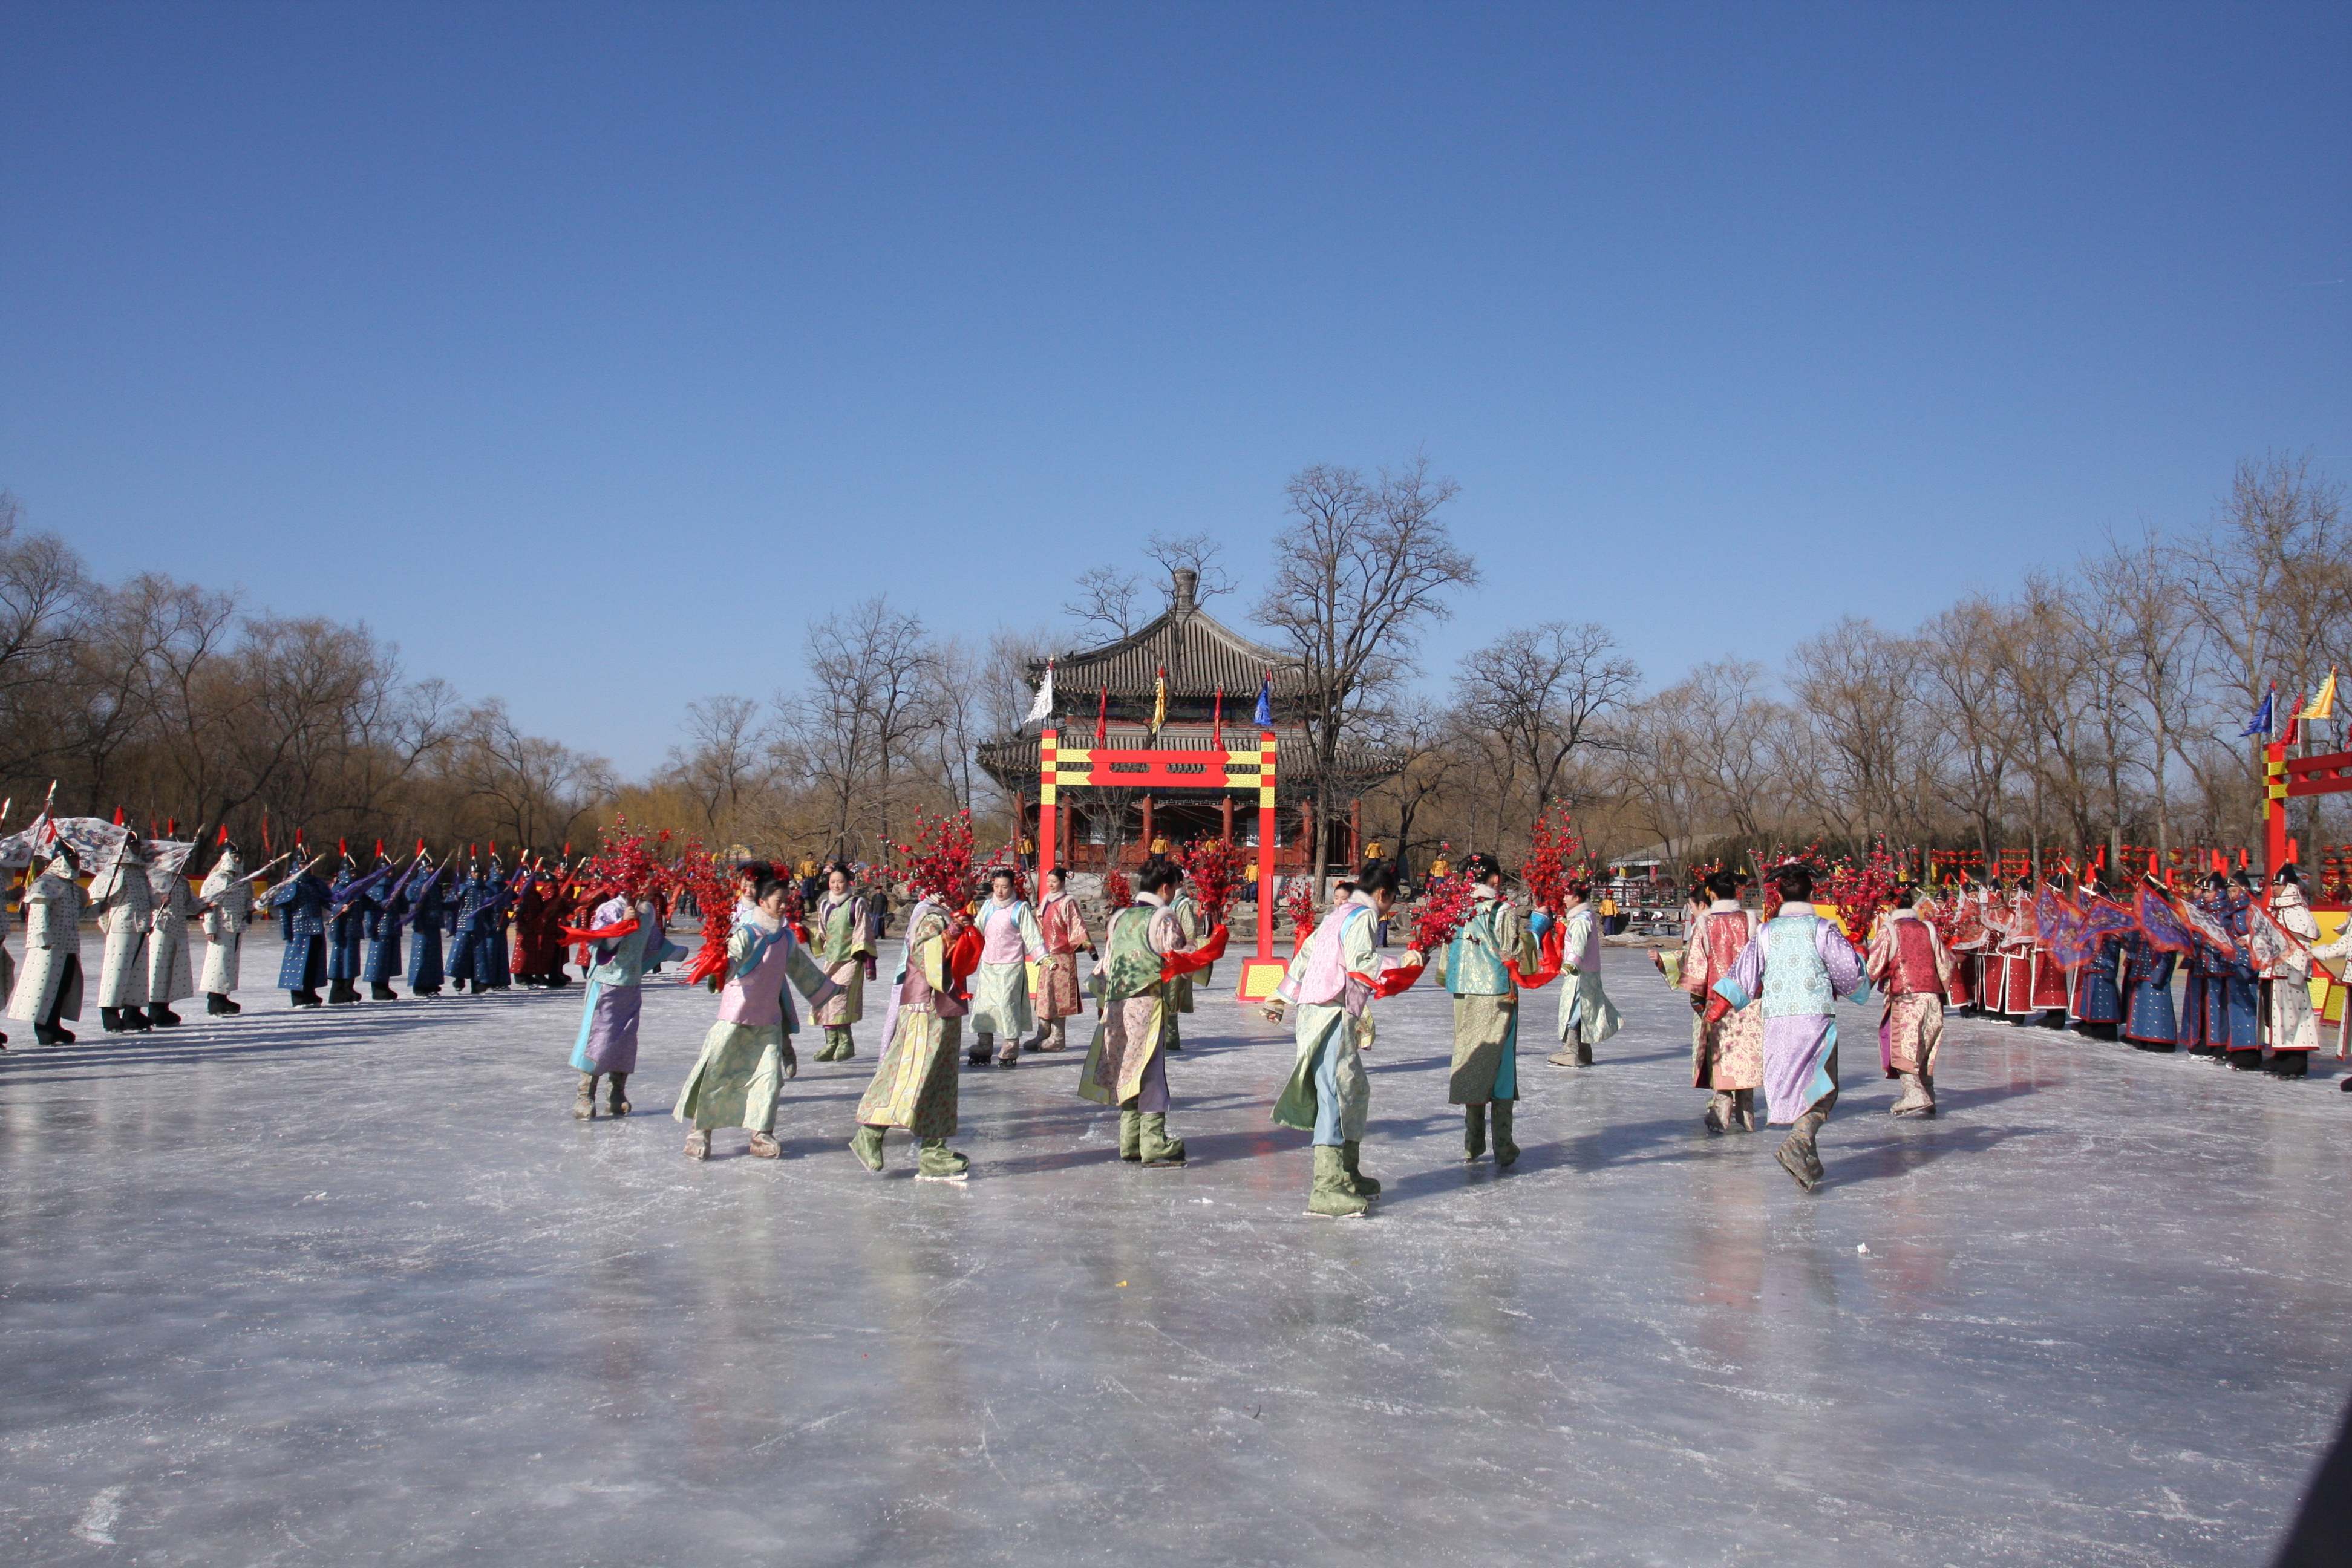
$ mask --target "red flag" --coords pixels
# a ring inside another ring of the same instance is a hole
[[[347,858],[348,854],[347,839],[339,837],[338,845],[338,855]]]
[[[216,840],[216,847],[226,847],[228,842],[228,836],[225,822],[219,829]]]
[[[1107,687],[1102,687],[1098,693],[1098,714],[1094,741],[1095,745],[1101,746],[1107,744]]]
[[[380,859],[385,857],[383,841],[379,837],[375,843],[375,852]]]
[[[124,826],[124,810],[119,805],[113,815],[112,826]]]

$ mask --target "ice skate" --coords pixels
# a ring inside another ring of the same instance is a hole
[[[688,1133],[685,1141],[684,1152],[688,1158],[699,1161],[708,1159],[710,1148],[710,1135],[707,1130],[696,1129]]]
[[[752,1157],[765,1159],[778,1159],[781,1155],[781,1146],[773,1137],[765,1132],[752,1131],[749,1141],[749,1152]]]

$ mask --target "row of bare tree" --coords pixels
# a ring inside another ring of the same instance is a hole
[[[2262,773],[2244,728],[2274,682],[2280,729],[2294,700],[2352,661],[2352,538],[2342,520],[2343,489],[2297,458],[2244,461],[2208,531],[2110,540],[2063,572],[2032,572],[2009,595],[1973,594],[1907,632],[1848,616],[1798,646],[1779,675],[1737,657],[1700,664],[1673,684],[1647,693],[1603,626],[1555,625],[1510,632],[1461,661],[1449,702],[1415,698],[1390,705],[1377,717],[1387,742],[1407,765],[1382,796],[1397,843],[1424,856],[1438,841],[1518,848],[1537,811],[1556,799],[1573,807],[1596,853],[1687,863],[1783,841],[1858,847],[1877,833],[1896,843],[1971,850],[2230,845],[2257,842]],[[2298,801],[2292,825],[2313,846],[2348,836],[2340,806]],[[2333,750],[2343,735],[2341,720],[2305,726],[2305,742]]]
[[[25,821],[55,780],[59,814],[110,815],[119,808],[142,831],[176,820],[183,834],[226,826],[241,843],[258,847],[266,832],[281,849],[299,827],[314,846],[348,838],[551,845],[580,836],[618,785],[605,763],[518,731],[502,701],[465,702],[442,681],[404,679],[394,649],[358,625],[246,613],[236,595],[145,574],[115,585],[96,582],[58,536],[27,531],[16,499],[0,491],[0,792],[16,802],[11,827]]]

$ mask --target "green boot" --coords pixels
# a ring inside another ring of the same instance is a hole
[[[1119,1156],[1122,1161],[1136,1162],[1141,1160],[1141,1113],[1130,1107],[1121,1109],[1119,1130]]]
[[[1491,1114],[1495,1155],[1498,1167],[1507,1168],[1515,1163],[1520,1152],[1512,1136],[1512,1125],[1515,1101],[1497,1100],[1491,1104]]]
[[[1344,1150],[1338,1145],[1313,1145],[1314,1173],[1307,1213],[1311,1216],[1341,1218],[1360,1217],[1370,1206],[1370,1200],[1352,1192],[1345,1164]]]
[[[862,1123],[847,1147],[869,1171],[878,1173],[884,1170],[883,1146],[885,1128]]]
[[[944,1137],[922,1140],[919,1159],[918,1180],[961,1182],[966,1179],[970,1166],[969,1159],[960,1152],[947,1149]]]
[[[1465,1105],[1465,1162],[1475,1162],[1486,1153],[1487,1146],[1486,1117],[1486,1107],[1483,1104]]]
[[[1167,1015],[1167,1026],[1165,1036],[1165,1049],[1170,1052],[1180,1053],[1184,1049],[1181,1038],[1181,1014],[1171,1012]]]
[[[1370,1198],[1378,1196],[1382,1189],[1380,1182],[1362,1173],[1360,1167],[1360,1141],[1349,1140],[1342,1144],[1343,1167],[1348,1176],[1351,1191],[1360,1197]]]
[[[1165,1113],[1143,1113],[1141,1119],[1139,1158],[1146,1167],[1180,1166],[1185,1163],[1185,1150],[1181,1140],[1171,1140],[1167,1136]]]

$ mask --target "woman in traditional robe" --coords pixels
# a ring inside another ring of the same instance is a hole
[[[1727,975],[1717,984],[1711,1005],[1717,1017],[1760,1000],[1764,1016],[1765,1087],[1769,1120],[1792,1128],[1775,1158],[1806,1191],[1813,1191],[1824,1175],[1816,1140],[1838,1097],[1838,1063],[1834,1000],[1841,995],[1860,1003],[1869,992],[1863,960],[1835,923],[1814,913],[1811,874],[1800,865],[1783,866],[1773,879],[1781,902],[1777,914],[1762,924]]]
[[[966,1005],[961,988],[981,960],[982,939],[960,915],[925,899],[908,914],[901,963],[892,987],[882,1056],[856,1110],[857,1130],[848,1146],[859,1161],[876,1173],[884,1170],[884,1139],[887,1128],[904,1128],[919,1141],[918,1180],[964,1181],[970,1171],[969,1158],[946,1145],[958,1130],[959,1048]]]
[[[1080,1077],[1078,1094],[1097,1104],[1117,1106],[1120,1113],[1120,1159],[1151,1167],[1173,1167],[1186,1163],[1185,1145],[1165,1132],[1171,1102],[1166,1076],[1165,1033],[1171,1015],[1166,982],[1176,973],[1206,966],[1223,949],[1220,936],[1198,954],[1188,952],[1167,895],[1181,873],[1165,861],[1152,861],[1139,873],[1137,903],[1112,914],[1106,941],[1105,989],[1102,1009]]]
[[[799,1026],[785,984],[788,979],[814,1007],[830,999],[835,985],[798,943],[785,911],[794,884],[771,875],[759,881],[729,934],[726,974],[717,1016],[677,1100],[673,1118],[692,1127],[684,1148],[689,1159],[708,1158],[713,1129],[736,1126],[748,1131],[750,1153],[758,1158],[778,1158],[782,1151],[772,1135],[781,1082],[797,1074],[797,1058],[791,1042]]]
[[[1496,1164],[1507,1169],[1519,1155],[1513,1135],[1521,975],[1534,973],[1538,962],[1537,936],[1516,906],[1502,894],[1503,868],[1493,856],[1480,851],[1466,858],[1462,868],[1472,885],[1473,907],[1446,951],[1444,983],[1453,998],[1453,1034],[1448,1102],[1464,1108],[1465,1162],[1475,1162],[1486,1154],[1490,1117]]]
[[[608,1113],[625,1118],[634,1110],[625,1094],[626,1079],[635,1070],[644,974],[664,961],[685,957],[687,950],[667,941],[657,905],[648,894],[616,890],[594,910],[590,929],[564,933],[590,945],[589,984],[571,1065],[580,1075],[572,1113],[577,1120],[593,1120],[599,1077],[609,1077]]]
[[[1621,1015],[1608,998],[1601,978],[1601,934],[1596,911],[1588,901],[1589,887],[1581,882],[1570,884],[1563,894],[1562,990],[1559,1009],[1558,1037],[1569,1047],[1546,1058],[1554,1066],[1588,1067],[1593,1064],[1592,1047],[1613,1037],[1621,1026]]]
[[[1046,872],[1042,881],[1046,893],[1039,910],[1039,925],[1046,957],[1039,971],[1037,1012],[1044,1023],[1036,1048],[1050,1052],[1066,1050],[1066,1019],[1084,1016],[1084,999],[1078,982],[1077,955],[1082,951],[1092,955],[1096,951],[1077,901],[1066,892],[1066,870],[1057,867]]]
[[[1313,1165],[1307,1209],[1310,1217],[1360,1218],[1381,1191],[1381,1184],[1360,1172],[1360,1144],[1369,1115],[1370,1082],[1360,1060],[1358,1033],[1353,1025],[1375,999],[1397,994],[1423,971],[1423,954],[1409,950],[1399,963],[1378,951],[1377,929],[1393,909],[1399,878],[1393,863],[1380,860],[1362,867],[1354,891],[1297,944],[1268,1015],[1278,1019],[1286,1011],[1293,1022],[1297,1052],[1293,1070],[1271,1113],[1276,1123],[1311,1133]]]
[[[1936,930],[1916,911],[1916,890],[1906,886],[1897,890],[1895,906],[1876,926],[1866,956],[1865,972],[1885,994],[1879,1031],[1883,1068],[1888,1078],[1900,1079],[1906,1087],[1891,1110],[1894,1116],[1935,1115],[1934,1074],[1953,961]]]
[[[1760,1003],[1754,1003],[1710,1020],[1708,1004],[1716,984],[1727,974],[1753,936],[1758,918],[1739,904],[1739,876],[1727,870],[1711,874],[1704,889],[1709,902],[1690,919],[1677,984],[1690,995],[1696,1024],[1692,1056],[1693,1087],[1711,1091],[1704,1123],[1710,1133],[1755,1131],[1754,1092],[1763,1082],[1763,1038]]]
[[[856,890],[853,873],[846,863],[836,859],[825,868],[825,889],[815,909],[812,927],[813,955],[835,987],[823,1005],[813,1007],[813,1020],[824,1030],[825,1043],[816,1060],[851,1060],[856,1054],[853,1026],[863,1019],[863,985],[879,946],[867,897]]]
[[[990,1062],[992,1045],[997,1066],[1016,1065],[1021,1043],[1034,1022],[1028,984],[1028,964],[1045,960],[1042,934],[1031,905],[1014,896],[1015,874],[1002,867],[990,874],[990,895],[973,920],[983,942],[982,958],[975,979],[969,1026],[974,1035],[969,1060],[976,1066]]]

